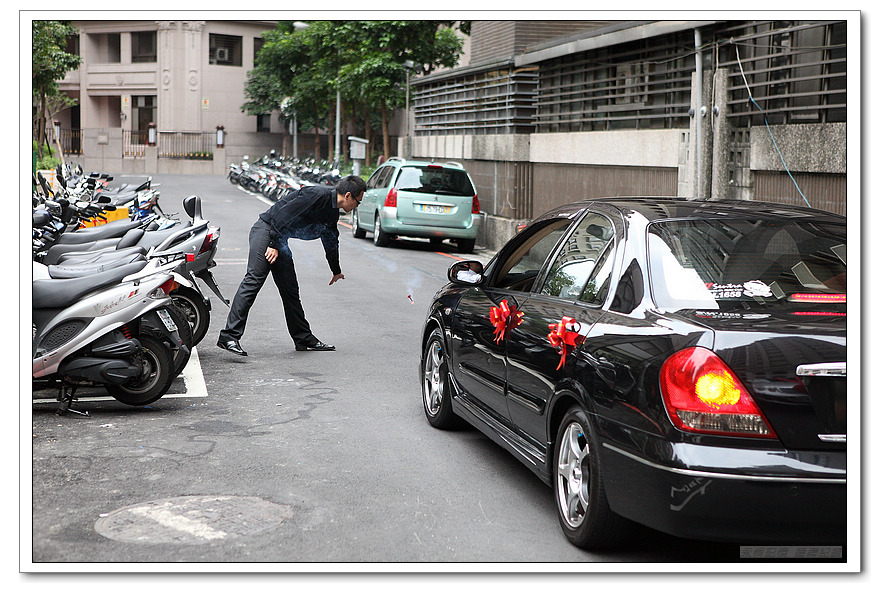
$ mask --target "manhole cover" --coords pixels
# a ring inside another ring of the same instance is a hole
[[[255,497],[217,496],[183,496],[137,504],[114,511],[99,519],[94,526],[97,533],[110,539],[132,543],[154,544],[159,543],[201,544],[253,534],[273,528],[292,515],[290,508]]]

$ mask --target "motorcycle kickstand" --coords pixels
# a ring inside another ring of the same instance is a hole
[[[74,395],[76,390],[76,386],[70,386],[63,383],[59,390],[59,397],[58,395],[59,406],[56,411],[56,415],[66,415],[67,413],[71,413],[88,417],[89,415],[88,411],[82,411],[71,408],[71,405],[76,399]]]

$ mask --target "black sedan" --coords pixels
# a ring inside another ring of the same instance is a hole
[[[825,212],[768,203],[622,198],[582,202],[558,208],[533,221],[506,244],[486,266],[474,261],[457,262],[449,270],[450,283],[436,294],[424,325],[420,374],[425,413],[432,427],[446,429],[466,420],[511,453],[553,488],[561,529],[575,546],[597,548],[623,544],[634,522],[680,537],[751,544],[843,544],[846,520],[846,218]]]

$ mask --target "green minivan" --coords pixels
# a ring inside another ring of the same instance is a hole
[[[470,176],[459,163],[451,162],[440,163],[392,157],[378,168],[368,180],[365,194],[360,206],[351,212],[352,233],[355,238],[364,238],[368,231],[373,233],[373,241],[378,246],[387,246],[392,238],[399,236],[429,238],[432,243],[439,244],[445,239],[453,240],[461,252],[472,253],[482,221],[477,194]]]

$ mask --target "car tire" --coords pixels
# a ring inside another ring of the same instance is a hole
[[[358,226],[357,208],[351,211],[351,220],[352,234],[354,238],[359,239],[366,237],[366,232]]]
[[[575,546],[586,549],[601,549],[617,546],[624,542],[631,531],[632,523],[612,511],[606,496],[601,464],[598,454],[598,443],[586,413],[579,406],[573,406],[565,415],[559,427],[554,445],[554,463],[553,488],[559,522],[566,537]]]
[[[425,414],[428,421],[434,428],[445,430],[457,428],[461,422],[458,416],[452,411],[451,392],[447,352],[442,331],[436,327],[430,334],[425,344],[421,360],[422,390],[422,398]]]
[[[380,216],[377,214],[374,220],[373,242],[377,246],[381,247],[385,247],[389,245],[390,241],[390,236],[381,229]]]
[[[472,253],[474,249],[475,245],[475,239],[458,239],[457,244],[458,250],[462,253]]]

